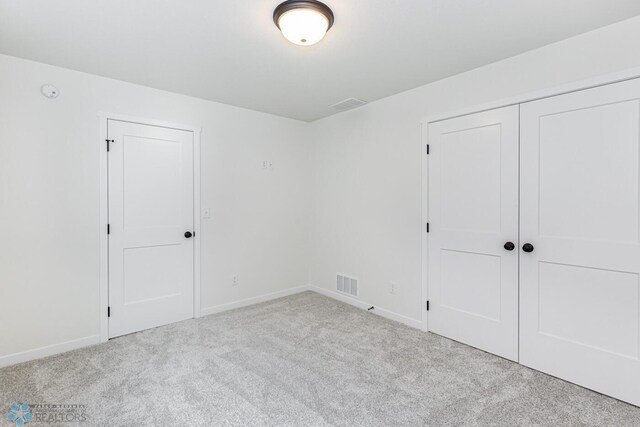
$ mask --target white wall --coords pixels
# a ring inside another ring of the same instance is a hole
[[[420,320],[422,313],[421,276],[421,120],[429,116],[640,65],[640,17],[624,22],[382,100],[356,110],[309,124],[0,55],[0,364],[3,356],[99,335],[99,309],[99,151],[105,147],[99,139],[97,113],[101,111],[202,126],[202,206],[212,208],[213,219],[202,221],[202,307],[207,313],[225,304],[310,283],[332,291],[336,272],[359,276],[362,300],[405,317]],[[44,99],[38,92],[42,83],[53,83],[62,90],[58,100]],[[262,159],[275,161],[273,171],[260,170]],[[398,295],[389,295],[389,282],[399,282]],[[239,272],[240,286],[230,287],[230,277]]]
[[[105,145],[99,140],[98,111],[202,126],[202,206],[212,208],[213,219],[202,221],[202,305],[204,309],[268,293],[307,284],[310,207],[309,145],[305,139],[305,123],[5,56],[0,58],[0,357],[99,334],[99,275],[99,152]],[[38,91],[43,82],[55,84],[62,92],[57,100],[45,99]],[[266,172],[261,169],[262,159],[273,160],[275,169]],[[239,273],[239,285],[233,288],[230,281],[233,273]]]
[[[368,303],[412,319],[421,320],[424,301],[421,294],[421,238],[424,231],[421,216],[421,173],[422,151],[420,122],[429,116],[444,113],[604,74],[640,66],[640,21],[639,17],[545,47],[459,75],[372,103],[356,110],[317,121],[310,125],[314,143],[315,173],[313,243],[310,283],[326,289],[335,289],[335,272],[358,276],[360,280],[360,298]],[[391,295],[388,288],[391,281],[399,282],[398,295]]]

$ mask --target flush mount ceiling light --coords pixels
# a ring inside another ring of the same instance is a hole
[[[318,1],[313,0],[301,1],[289,0],[278,5],[274,11],[273,18],[275,24],[281,31],[285,38],[297,45],[308,46],[315,44],[321,40],[334,23],[334,15],[330,8],[326,5]]]

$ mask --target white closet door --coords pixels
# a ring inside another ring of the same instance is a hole
[[[428,283],[430,306],[428,325],[430,331],[512,360],[518,361],[518,120],[519,110],[517,105],[430,124],[428,128],[430,151],[428,166],[429,172],[429,186]]]
[[[640,406],[640,321],[639,276],[640,270],[639,199],[640,81],[634,80],[528,103],[521,105],[521,244],[531,243],[533,252],[521,252],[520,261],[521,310],[520,359],[522,364]]]
[[[109,302],[111,314],[109,321],[109,336],[113,337],[186,319],[193,318],[194,238],[185,232],[193,233],[193,179],[193,133],[187,131],[109,120],[108,135],[112,141],[108,157],[109,189]]]

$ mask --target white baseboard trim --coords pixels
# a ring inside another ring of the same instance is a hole
[[[200,316],[205,316],[252,305],[280,298],[310,290],[308,286],[303,286],[291,288],[246,299],[201,309]]]
[[[352,305],[365,311],[373,305],[324,288],[309,284],[242,300],[201,309],[201,316],[209,315],[260,303],[307,291],[312,291],[328,297]],[[8,355],[0,356],[0,368],[50,356],[101,343],[100,334],[94,335],[34,349]],[[417,329],[423,329],[422,322],[382,308],[375,308],[372,313]]]
[[[9,366],[54,355],[93,345],[100,343],[100,338],[99,333],[95,335],[89,336],[73,340],[29,350],[0,357],[0,368]]]
[[[309,284],[307,285],[307,289],[323,295],[365,310],[373,306],[373,305],[337,292]],[[406,325],[413,328],[423,330],[423,325],[422,321],[407,317],[388,310],[376,307],[369,312]]]

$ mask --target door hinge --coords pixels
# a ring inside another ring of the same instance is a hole
[[[426,154],[429,155],[430,153],[430,146],[428,143],[426,146]]]
[[[110,232],[110,224],[107,224],[107,233],[109,236]]]
[[[429,311],[430,309],[430,303],[428,299],[426,302],[426,311]]]
[[[110,307],[110,306],[108,306],[107,313],[107,314],[109,318],[111,314]]]
[[[426,224],[426,231],[428,234],[430,230],[430,226],[428,222]]]
[[[106,139],[106,144],[107,152],[111,151],[110,150],[110,143],[113,142],[114,142],[114,140],[108,139]]]

